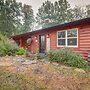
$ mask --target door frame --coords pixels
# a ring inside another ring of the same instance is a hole
[[[46,49],[46,38],[45,34],[40,34],[39,37],[39,53],[45,53]],[[45,44],[44,48],[44,52],[41,51],[41,36],[44,36],[45,40],[44,38],[44,44]]]

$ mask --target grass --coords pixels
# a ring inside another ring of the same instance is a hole
[[[43,90],[45,87],[43,83],[39,82],[37,83],[33,78],[29,78],[23,74],[22,73],[18,74],[20,73],[12,73],[8,71],[6,71],[4,67],[0,67],[0,90]]]
[[[0,65],[0,86],[0,90],[86,90],[84,89],[89,90],[90,88],[90,73],[84,73],[84,74],[76,72],[74,69],[75,68],[67,68],[69,67],[65,68],[62,68],[61,65],[57,66],[56,66],[52,64],[47,62],[47,63],[37,61],[39,62],[36,64],[28,65],[24,66],[20,64],[20,65],[17,63],[13,65],[2,66]],[[20,71],[17,71],[17,67],[19,66]],[[8,60],[5,62],[11,63]],[[0,60],[0,64],[3,63]],[[24,70],[21,70],[22,69]]]

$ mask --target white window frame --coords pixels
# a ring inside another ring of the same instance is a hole
[[[77,48],[78,46],[78,28],[73,28],[71,29],[63,30],[61,31],[57,31],[57,47],[73,47]],[[67,45],[67,39],[68,41],[67,32],[69,30],[75,30],[73,29],[77,30],[77,37],[69,37],[72,38],[77,38],[77,45]],[[61,32],[62,32],[65,31],[66,36],[65,34],[66,37],[65,38],[66,43],[65,41],[65,45],[58,45],[58,39],[64,39],[62,38],[58,38],[58,33]]]

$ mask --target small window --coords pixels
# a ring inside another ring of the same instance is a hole
[[[78,36],[77,29],[69,29],[71,30],[67,30],[59,32],[58,33],[58,39],[57,37],[58,41],[58,46],[64,46],[68,47],[73,46],[73,47],[78,45]]]
[[[66,41],[65,36],[66,38],[65,31],[61,32],[58,32],[58,45],[63,45],[64,46]]]

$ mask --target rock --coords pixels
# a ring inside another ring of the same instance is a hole
[[[27,65],[32,64],[36,64],[38,62],[34,60],[35,61],[26,60],[26,61],[21,64]]]
[[[25,60],[25,59],[21,57],[17,57],[12,60],[14,60],[20,62],[24,62]]]
[[[58,66],[60,64],[56,63],[52,63],[53,65]]]
[[[80,73],[84,73],[86,72],[82,69],[77,68],[74,70]]]
[[[63,65],[59,67],[63,68],[61,69],[71,69],[71,67],[68,67]]]

